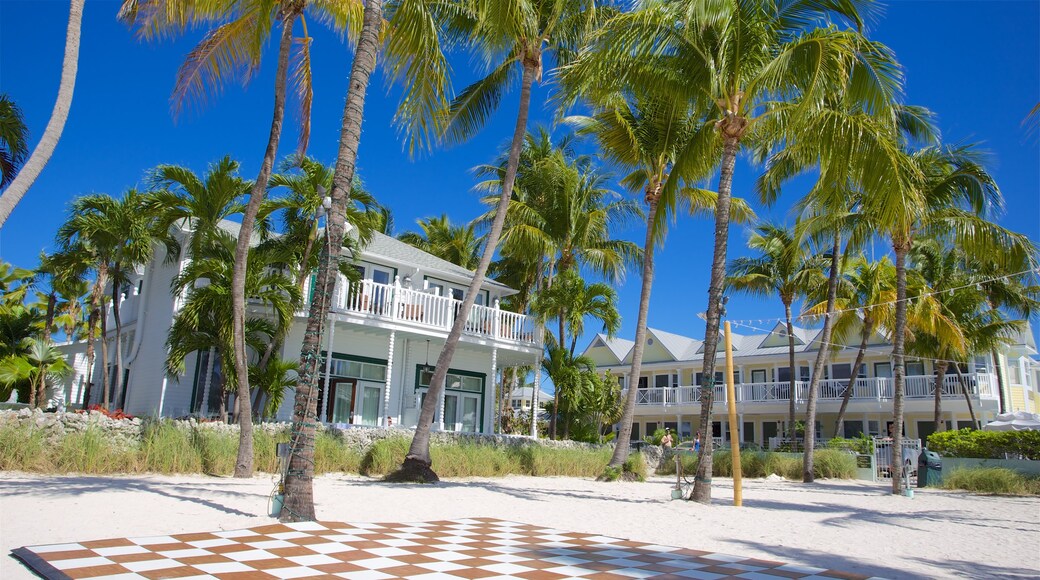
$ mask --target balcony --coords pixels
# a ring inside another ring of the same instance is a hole
[[[667,407],[699,405],[701,390],[700,386],[638,388],[636,404],[641,407]],[[735,385],[736,403],[748,405],[760,405],[786,403],[789,399],[791,383],[787,382],[743,383]],[[890,401],[893,397],[893,382],[891,378],[876,377],[872,378],[859,378],[854,381],[851,401]],[[985,373],[978,373],[964,376],[969,394],[974,399],[997,399],[997,390],[995,376]],[[934,399],[935,376],[905,376],[904,395],[907,400]],[[848,379],[828,379],[819,382],[818,402],[840,402],[849,384]],[[946,399],[956,399],[964,397],[959,379],[955,376],[945,376],[942,387],[941,398]],[[809,383],[805,381],[796,381],[796,402],[803,403],[807,401]],[[716,385],[714,389],[714,402],[727,403],[725,385]]]
[[[456,319],[461,314],[462,301],[424,291],[405,288],[397,285],[376,283],[370,280],[350,284],[345,291],[338,291],[333,300],[333,312],[356,314],[419,329],[449,332]],[[466,335],[524,346],[540,347],[540,343],[537,339],[534,321],[531,317],[493,307],[474,304],[470,309],[464,331]]]

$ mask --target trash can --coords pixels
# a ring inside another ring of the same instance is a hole
[[[924,449],[919,458],[918,487],[938,487],[941,483],[942,461],[941,456],[937,453]]]

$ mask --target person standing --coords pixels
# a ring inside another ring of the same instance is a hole
[[[665,450],[671,450],[673,443],[673,439],[669,428],[666,428],[665,433],[661,440],[661,444]]]

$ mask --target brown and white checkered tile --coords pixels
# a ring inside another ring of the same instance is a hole
[[[687,549],[628,541],[601,535],[584,534],[486,518],[410,523],[368,523],[312,522],[268,525],[240,530],[115,539],[20,548],[12,553],[38,574],[47,579],[88,578],[124,579],[209,578],[232,580],[318,578],[344,578],[362,580],[405,578],[424,580],[453,579],[503,579],[548,580],[560,578],[611,579],[654,578],[710,579],[721,578],[866,578],[853,574]]]

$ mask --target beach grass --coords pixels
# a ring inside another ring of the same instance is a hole
[[[963,490],[976,493],[1006,495],[1040,495],[1040,479],[1027,477],[1010,469],[991,467],[957,469],[943,476],[942,488],[953,490]]]
[[[740,453],[741,472],[743,477],[752,478],[761,478],[775,474],[791,480],[802,480],[803,461],[800,456],[767,452],[753,452],[745,451]],[[821,449],[814,452],[814,476],[818,478],[843,479],[852,479],[855,475],[855,462],[852,455],[838,450]],[[713,476],[732,477],[732,456],[729,450],[720,450],[713,454]],[[691,455],[681,455],[683,473],[690,475],[696,472],[697,458]],[[665,461],[657,471],[657,475],[672,475],[676,474],[674,461]]]

